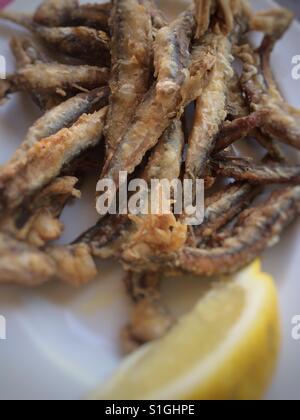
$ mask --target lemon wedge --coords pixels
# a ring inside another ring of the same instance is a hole
[[[94,393],[91,399],[113,399],[117,400],[140,399],[223,399],[259,399],[264,395],[275,368],[279,349],[280,335],[277,294],[273,279],[268,275],[261,272],[261,262],[257,261],[231,279],[225,279],[215,284],[212,288],[198,303],[192,312],[182,318],[177,324],[163,339],[146,346],[126,359],[111,380]]]

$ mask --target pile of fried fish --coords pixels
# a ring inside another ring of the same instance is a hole
[[[77,0],[45,0],[32,16],[2,10],[0,19],[25,27],[30,33],[24,38],[14,37],[10,45],[16,61],[16,72],[0,82],[0,100],[4,101],[16,92],[26,92],[42,111],[42,116],[33,125],[10,161],[0,168],[0,282],[34,286],[56,279],[75,285],[85,284],[98,276],[95,259],[115,257],[122,262],[127,272],[126,284],[134,304],[131,323],[123,332],[125,347],[129,351],[144,343],[162,336],[173,325],[174,320],[162,303],[160,296],[161,276],[184,274],[208,277],[231,274],[241,269],[278,240],[283,231],[297,216],[300,210],[300,166],[288,162],[288,146],[300,150],[300,111],[287,104],[279,91],[270,66],[270,59],[274,47],[291,25],[294,16],[286,9],[277,9],[254,14],[246,0],[195,0],[175,21],[169,22],[153,0],[114,0],[110,3],[80,5]],[[204,223],[196,227],[187,227],[183,220],[172,213],[156,215],[107,215],[69,246],[57,246],[52,243],[62,235],[61,213],[71,200],[81,197],[77,185],[85,179],[87,171],[102,168],[101,178],[107,178],[118,184],[120,171],[126,171],[150,183],[152,179],[205,179],[206,194]],[[235,143],[241,141],[265,152],[256,160],[238,152]],[[253,47],[247,34],[252,31],[262,32],[263,39],[259,47]],[[187,126],[187,109],[193,109],[193,125],[191,131]]]

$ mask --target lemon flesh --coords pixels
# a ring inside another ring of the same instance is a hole
[[[192,312],[182,318],[174,328],[162,339],[145,347],[126,359],[111,380],[93,395],[92,399],[229,399],[258,399],[262,397],[269,383],[276,364],[280,339],[277,293],[272,278],[261,272],[260,262],[257,261],[232,279],[225,279],[215,284],[209,292],[201,299]]]

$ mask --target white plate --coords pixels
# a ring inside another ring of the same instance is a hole
[[[24,290],[14,287],[1,287],[0,298],[0,315],[5,315],[7,322],[7,341],[0,341],[0,399],[79,399],[108,377],[121,361],[118,339],[118,331],[126,322],[130,306],[122,285],[121,278],[122,273],[115,263],[101,263],[101,274],[98,281],[80,290],[73,290],[59,284],[50,284],[35,290]],[[293,341],[291,334],[292,329],[291,318],[300,313],[299,253],[300,252],[299,223],[293,225],[285,234],[280,244],[265,254],[264,259],[265,269],[273,274],[277,282],[281,304],[283,335],[283,344],[278,372],[268,395],[269,399],[300,399],[300,341]],[[26,130],[38,115],[36,109],[22,95],[11,99],[5,106],[0,108],[0,139],[1,144],[0,163],[6,162],[25,134]],[[273,66],[280,85],[289,102],[300,108],[300,81],[294,81],[291,76],[292,57],[300,54],[300,26],[295,22],[290,31],[278,45],[273,55]],[[96,221],[97,217],[91,204],[94,199],[94,182],[90,182],[90,187],[85,190],[83,200],[64,212],[63,218],[67,226],[63,241],[68,242]],[[164,289],[171,307],[182,313],[192,305],[201,287],[200,281],[190,281],[183,283],[178,280],[172,283],[172,291],[165,285]],[[13,62],[8,46],[8,40],[16,31],[16,27],[10,28],[1,24],[0,33],[0,53],[7,58],[8,70],[13,70]],[[10,7],[16,10],[31,11],[39,4],[39,0],[18,0]],[[262,9],[270,6],[270,0],[252,0],[254,7]],[[174,10],[176,0],[164,0],[164,4]]]

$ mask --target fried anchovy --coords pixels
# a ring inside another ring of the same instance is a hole
[[[271,197],[261,205],[245,211],[241,214],[239,222],[233,232],[233,236],[225,240],[221,247],[209,250],[186,248],[175,258],[175,266],[184,272],[189,272],[198,275],[211,276],[229,274],[237,271],[255,259],[262,252],[267,248],[276,244],[284,230],[296,217],[300,211],[300,187],[289,187],[289,188],[273,193]]]
[[[15,37],[12,39],[10,44],[12,52],[15,58],[18,69],[22,69],[29,65],[46,62],[45,58],[36,48],[29,40],[21,40]],[[13,79],[8,78],[5,80],[0,80],[0,101],[3,101],[8,96],[18,90],[17,86],[14,86]],[[41,109],[45,109],[47,106],[46,104],[53,101],[53,95],[42,95],[31,90],[27,93],[29,93],[33,100]]]
[[[226,99],[229,79],[233,76],[232,65],[231,44],[227,37],[211,34],[207,37],[206,42],[211,45],[215,45],[217,57],[216,63],[210,77],[210,81],[204,90],[201,96],[197,99],[193,129],[189,140],[189,144],[186,162],[186,177],[194,180],[204,176],[207,160],[214,147],[217,135],[221,125],[226,117]]]
[[[87,246],[83,244],[67,247],[52,247],[43,251],[22,241],[17,240],[6,234],[0,232],[0,284],[8,283],[31,287],[39,286],[51,280],[57,279],[72,285],[78,286],[94,279],[97,274],[96,268]]]
[[[22,40],[15,37],[10,41],[11,49],[16,61],[17,67],[19,69],[25,68],[26,66],[41,63],[46,63],[50,61],[47,58],[29,39]],[[42,110],[50,108],[56,104],[61,102],[61,97],[60,97],[54,93],[48,94],[41,94],[35,91],[29,90],[28,93],[31,97],[34,103]],[[0,97],[7,96],[11,91],[15,90],[12,85],[13,84],[8,82],[6,90]]]
[[[90,27],[96,29],[108,30],[108,22],[111,10],[111,3],[99,4],[98,3],[78,5],[78,0],[67,0],[66,2],[60,1],[59,3],[55,0],[50,0],[46,3],[51,3],[55,2],[59,12],[54,12],[54,7],[50,13],[49,10],[45,13],[45,6],[49,9],[50,4],[41,6],[41,8],[32,16],[23,13],[4,11],[0,11],[0,19],[4,19],[10,21],[26,28],[32,31],[41,26],[50,27],[81,26]],[[71,5],[72,1],[74,4],[72,8]]]
[[[39,141],[53,135],[65,127],[68,127],[76,121],[82,114],[90,112],[96,107],[104,107],[107,103],[109,91],[108,88],[100,88],[93,91],[75,96],[50,111],[46,112],[29,130],[24,140],[14,154],[10,161],[0,168],[0,179],[3,182],[11,176],[10,174],[16,173],[22,167],[24,160],[26,161],[29,150]]]
[[[140,164],[146,152],[157,144],[159,139],[172,120],[180,112],[182,99],[181,90],[187,76],[187,67],[189,59],[189,48],[194,26],[194,16],[192,10],[180,16],[180,18],[168,28],[170,47],[168,51],[163,47],[166,54],[160,55],[159,51],[159,44],[156,44],[155,49],[157,53],[165,64],[165,67],[156,57],[156,71],[158,75],[158,80],[146,95],[144,99],[138,107],[135,116],[126,133],[121,140],[112,159],[108,161],[103,171],[102,176],[118,181],[120,171],[126,171],[131,174],[136,167]],[[167,38],[164,27],[164,38]]]
[[[238,54],[244,63],[244,73],[242,79],[243,87],[247,96],[250,105],[253,111],[257,112],[262,110],[269,111],[268,117],[264,119],[261,129],[265,134],[269,134],[274,139],[290,145],[300,150],[300,112],[287,104],[283,99],[275,87],[268,88],[260,72],[261,61],[259,55],[254,51],[250,45],[244,45],[238,49]]]
[[[165,210],[159,207],[157,215],[150,211],[145,215],[131,216],[128,218],[133,222],[124,237],[118,252],[126,255],[129,261],[132,255],[136,259],[140,254],[142,259],[146,254],[148,258],[158,252],[173,252],[181,247],[186,242],[187,236],[187,226],[176,219],[172,211],[172,203],[173,197],[168,194],[165,197],[163,188],[156,191],[160,194],[157,198],[157,204],[163,204]],[[161,144],[157,145],[142,176],[149,184],[152,179],[157,179],[162,181],[165,179],[171,182],[179,178],[181,172],[182,154],[184,143],[184,138],[181,121],[175,121],[165,133],[161,140]],[[126,268],[130,270],[129,263]],[[149,194],[152,195],[153,188]]]
[[[6,81],[10,86],[10,92],[13,92],[21,90],[37,92],[41,94],[54,93],[58,93],[65,97],[66,93],[65,90],[69,90],[92,89],[99,86],[104,85],[108,82],[109,74],[109,69],[83,65],[79,66],[75,66],[52,63],[37,63],[39,64],[29,65],[20,69],[16,74],[9,76]]]
[[[184,246],[179,252],[171,254],[158,254],[150,259],[141,260],[140,257],[134,261],[131,258],[130,265],[135,272],[143,272],[144,270],[155,271],[163,271],[169,274],[178,273],[190,273],[196,275],[209,277],[230,274],[236,272],[255,259],[267,248],[276,244],[280,236],[288,225],[296,218],[300,211],[300,187],[290,187],[273,193],[270,198],[260,205],[251,209],[244,210],[239,217],[239,221],[233,231],[231,236],[226,238],[219,247],[208,249],[198,249]],[[125,267],[127,262],[125,258]]]
[[[194,236],[196,240],[194,245],[199,246],[218,232],[220,228],[224,227],[228,223],[234,219],[242,210],[248,206],[255,195],[257,195],[257,190],[249,184],[241,183],[236,182],[230,185],[208,198],[205,203],[205,209],[204,220],[202,224],[194,229]]]
[[[79,179],[65,176],[54,180],[51,184],[46,187],[26,206],[21,207],[1,220],[0,227],[1,231],[6,233],[21,241],[24,241],[39,248],[43,247],[49,242],[59,239],[63,231],[64,227],[62,223],[58,220],[68,200],[72,197],[80,198],[80,192],[74,188]]]
[[[141,274],[129,273],[125,280],[128,292],[134,302],[134,306],[129,325],[122,331],[122,341],[123,347],[126,353],[130,353],[138,347],[148,342],[162,338],[174,323],[174,319],[161,301],[160,290],[160,276],[152,273]]]
[[[174,120],[171,125],[166,131],[155,148],[146,167],[143,172],[142,177],[148,184],[153,178],[160,179],[167,179],[171,181],[179,177],[182,158],[182,152],[184,143],[184,139],[181,122],[178,120]],[[76,243],[84,242],[90,245],[95,256],[106,258],[118,254],[122,245],[123,246],[132,228],[132,223],[127,216],[112,216],[108,215],[99,221],[99,223],[79,238]]]
[[[96,107],[102,108],[107,105],[109,90],[108,86],[102,88],[98,88],[86,93],[81,93],[71,98],[44,114],[41,118],[37,120],[29,130],[24,140],[19,149],[20,150],[25,151],[32,147],[35,143],[42,139],[50,136],[56,133],[63,128],[73,124],[82,114],[91,112]]]
[[[201,96],[202,92],[207,85],[210,78],[210,74],[216,62],[216,55],[214,50],[209,45],[201,44],[195,44],[192,48],[191,56],[189,66],[189,77],[185,81],[181,89],[182,101],[181,107],[184,109],[191,103],[197,99]]]
[[[103,30],[108,33],[109,27],[109,19],[111,12],[112,6],[110,3],[100,4],[94,3],[96,4],[84,4],[73,10],[71,14],[70,24],[78,26],[85,26]]]
[[[34,15],[34,20],[37,24],[45,26],[52,26],[54,27],[63,26],[69,22],[71,13],[79,7],[79,0],[44,0],[42,4],[39,6]]]
[[[109,63],[110,59],[110,55],[109,51],[110,47],[110,40],[107,34],[103,31],[83,26],[75,27],[48,27],[37,25],[30,16],[13,12],[0,11],[0,18],[8,20],[24,27],[31,31],[47,44],[47,46],[59,52],[73,57],[91,60],[92,57],[98,59],[99,62]]]
[[[227,115],[227,99],[231,81],[234,77],[232,65],[233,61],[232,52],[232,46],[244,33],[247,27],[248,17],[241,10],[232,8],[237,21],[235,28],[230,33],[229,37],[220,32],[215,27],[213,32],[208,32],[201,40],[201,48],[205,45],[210,49],[212,54],[216,57],[216,61],[209,77],[209,81],[201,95],[199,94],[197,98],[193,128],[188,143],[189,144],[186,162],[186,170],[185,177],[193,180],[204,177],[208,157],[214,148],[218,132]]]
[[[84,151],[98,144],[102,137],[103,126],[107,111],[107,107],[101,110],[89,115],[85,114],[80,117],[76,123],[69,128],[64,128],[54,135],[44,139],[37,143],[31,148],[27,152],[22,161],[4,168],[0,173],[1,209],[12,209],[17,207],[34,193],[38,191],[60,174],[62,168]]]
[[[244,117],[238,118],[230,122],[225,122],[219,134],[218,133],[216,144],[214,149],[214,153],[217,153],[227,148],[235,142],[244,138],[248,136],[253,130],[262,126],[266,117],[270,111],[267,110],[261,110],[248,115]]]
[[[175,321],[169,312],[162,302],[160,294],[160,277],[151,273],[146,273],[138,275],[132,273],[127,276],[127,283],[128,291],[132,298],[134,303],[133,311],[129,325],[123,331],[123,343],[125,350],[130,351],[134,348],[147,342],[161,338],[171,327]],[[152,179],[166,179],[172,181],[180,176],[182,159],[182,155],[184,144],[184,138],[181,121],[174,120],[156,147],[143,173],[143,179],[150,183]],[[119,249],[132,240],[130,235],[135,233],[133,224],[127,226],[127,232],[123,234],[123,245],[120,240],[116,243],[114,249],[118,245]],[[157,232],[155,228],[151,232],[152,237],[167,235],[163,230],[158,231],[163,228],[163,224],[157,224]],[[138,242],[135,246],[144,248],[145,244]],[[157,221],[159,221],[160,216],[157,216]]]
[[[110,49],[110,40],[105,32],[91,28],[83,27],[59,27],[55,28],[37,27],[34,32],[50,47],[64,54],[79,58],[91,58],[91,56],[101,59],[105,62],[108,62],[110,58],[109,47]]]
[[[189,10],[181,15],[176,22],[168,26],[163,27],[157,34],[154,44],[154,59],[155,75],[157,78],[157,82],[155,87],[158,94],[165,95],[175,94],[180,91],[180,88],[187,78],[186,74],[188,63],[190,57],[189,50],[191,39],[194,32],[194,18],[193,11]]]
[[[110,28],[112,40],[112,73],[110,81],[111,94],[106,131],[106,140],[109,160],[120,139],[124,135],[140,101],[148,90],[149,86],[152,49],[152,41],[151,20],[150,15],[142,3],[137,0],[118,0],[113,3],[112,14],[110,20]]]
[[[266,165],[250,163],[232,160],[213,160],[211,163],[215,171],[223,176],[233,178],[237,180],[260,184],[285,183],[300,183],[300,165],[294,165],[294,166],[276,163]]]
[[[270,67],[270,56],[276,41],[284,32],[289,26],[291,19],[283,20],[286,25],[279,25],[279,29],[275,26],[274,35],[266,35],[260,47],[256,52],[248,43],[236,49],[238,57],[242,60],[244,67],[242,78],[242,85],[247,97],[248,102],[253,112],[265,109],[270,111],[266,117],[261,130],[275,139],[299,149],[300,149],[300,111],[288,105],[284,100],[279,92]],[[285,11],[282,12],[285,16]]]

